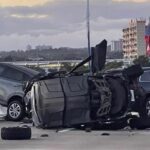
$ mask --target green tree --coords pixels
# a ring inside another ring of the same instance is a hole
[[[4,61],[8,62],[12,62],[13,60],[12,56],[10,55],[6,56],[6,58],[5,56]]]
[[[108,62],[105,66],[105,70],[113,69],[120,68],[123,66],[123,62],[120,62],[114,61],[112,62]]]
[[[66,62],[65,62],[61,64],[61,66],[60,70],[63,70],[68,72],[69,70],[70,72],[73,67],[71,64],[72,63]]]
[[[144,67],[150,66],[149,58],[146,56],[142,55],[140,56],[132,62],[135,64],[139,64]]]
[[[69,63],[65,62],[67,63],[62,63],[61,66],[60,70],[64,70],[68,72],[72,70],[76,65],[77,64],[73,64],[68,62]],[[88,70],[88,66],[82,65],[84,66],[80,66],[77,70],[76,68],[75,72],[87,72]]]

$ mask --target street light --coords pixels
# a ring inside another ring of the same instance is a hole
[[[91,52],[90,39],[90,4],[89,0],[87,0],[87,32],[88,46],[88,52],[89,56],[91,56]],[[91,64],[89,61],[89,67],[91,73]]]
[[[90,5],[89,0],[87,0],[87,33],[88,43],[88,47],[89,57],[91,53],[90,42]]]

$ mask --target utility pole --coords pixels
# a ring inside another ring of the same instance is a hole
[[[87,0],[87,32],[88,46],[88,53],[90,57],[91,55],[91,51],[90,38],[90,4],[89,0]],[[89,64],[90,74],[92,72],[91,63],[90,61]]]

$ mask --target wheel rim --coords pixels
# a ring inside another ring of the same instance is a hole
[[[146,108],[147,116],[150,117],[150,100],[148,100],[146,104]]]
[[[9,110],[9,114],[11,118],[16,119],[20,116],[21,112],[21,106],[17,103],[12,103],[14,104],[10,105]]]

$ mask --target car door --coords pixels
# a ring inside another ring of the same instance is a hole
[[[147,71],[143,71],[145,72],[140,76],[139,81],[140,85],[148,92],[150,92],[150,70],[145,70]]]
[[[0,65],[0,104],[5,105],[7,105],[7,102],[10,97],[14,95],[18,95],[22,96],[23,95],[22,86],[24,75],[24,73],[22,73],[22,72],[10,67],[6,65],[7,66],[3,65]]]

